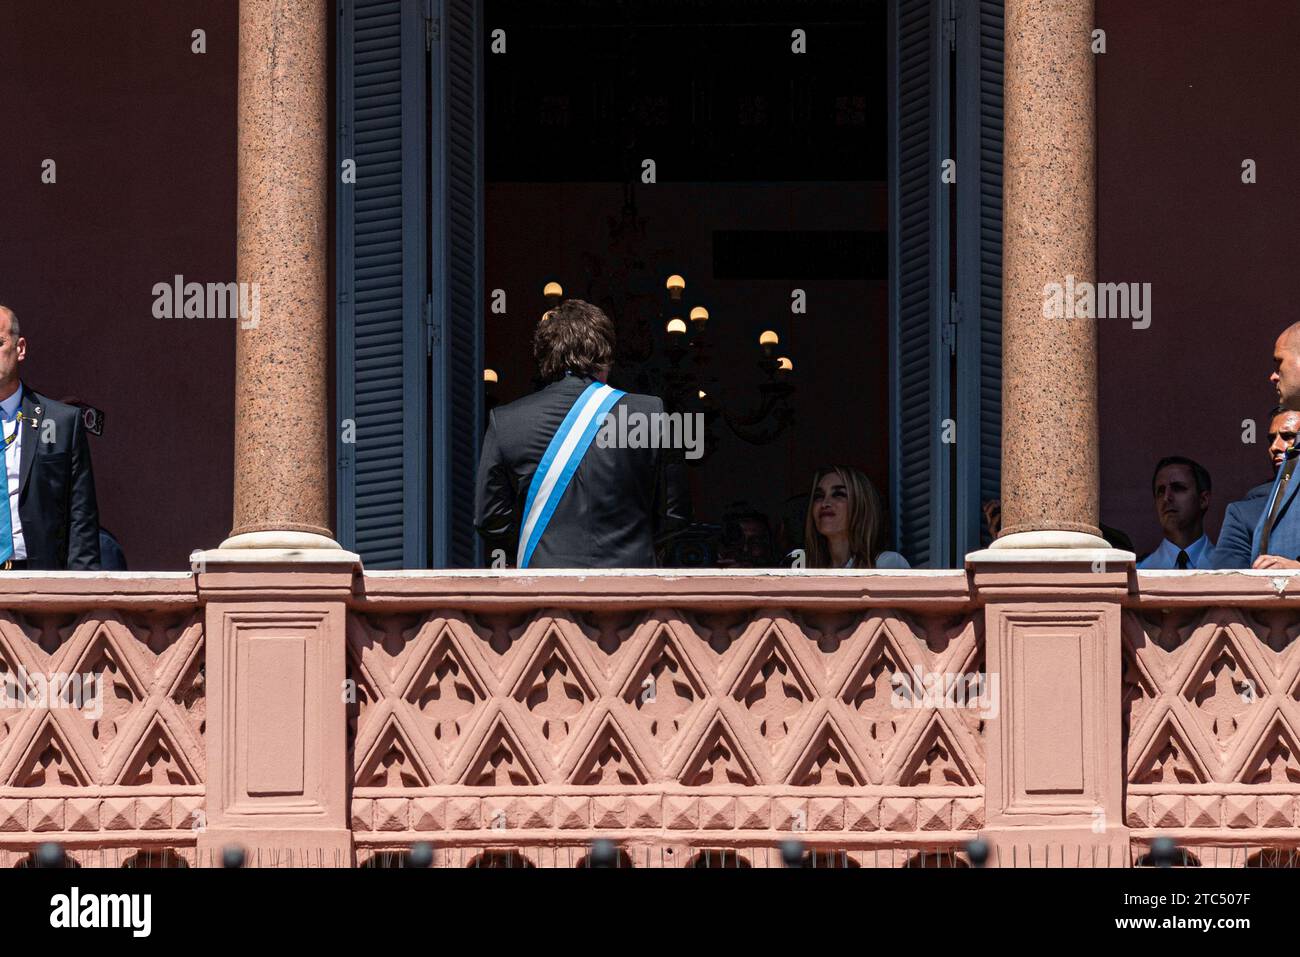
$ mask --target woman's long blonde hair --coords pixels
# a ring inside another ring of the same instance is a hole
[[[848,533],[850,553],[855,568],[874,568],[878,540],[883,532],[883,519],[881,502],[872,484],[862,472],[847,466],[826,466],[817,470],[812,483],[805,523],[805,547],[807,551],[807,568],[832,568],[828,540],[818,531],[815,516],[815,494],[822,479],[829,474],[836,474],[848,490]]]

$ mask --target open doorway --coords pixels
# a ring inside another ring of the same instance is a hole
[[[886,4],[879,2],[752,0],[746,4],[639,0],[595,4],[578,0],[486,0],[484,76],[484,356],[488,407],[514,400],[535,389],[530,335],[548,305],[547,283],[601,307],[615,323],[619,345],[611,385],[664,398],[668,408],[704,412],[707,426],[700,449],[687,450],[695,526],[664,562],[674,566],[771,566],[799,545],[812,474],[820,464],[847,464],[861,469],[886,498],[890,470]]]

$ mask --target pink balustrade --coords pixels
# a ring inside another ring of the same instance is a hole
[[[1026,570],[819,575],[518,575],[277,571],[263,567],[176,575],[23,575],[0,580],[0,684],[59,690],[0,707],[0,866],[24,865],[39,843],[58,840],[80,866],[211,866],[227,843],[242,843],[255,866],[389,866],[417,841],[433,843],[436,866],[581,867],[594,837],[616,842],[620,867],[778,866],[781,841],[800,839],[818,867],[968,866],[965,843],[986,836],[993,866],[1125,866],[1140,861],[1155,836],[1176,837],[1194,865],[1292,865],[1300,838],[1300,616],[1286,576],[1204,573],[1154,575],[1112,572],[1108,584]],[[68,675],[100,687],[99,700],[73,700]]]

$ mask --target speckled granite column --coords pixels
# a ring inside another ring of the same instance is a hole
[[[1095,192],[1094,55],[1090,49],[1094,6],[1092,0],[1007,0],[1005,8],[1005,69],[1002,539],[1017,535],[1018,544],[1096,546],[1099,491],[1095,320],[1044,318],[1046,286],[1095,281]]]
[[[238,279],[258,286],[258,315],[242,317],[237,333],[234,528],[226,546],[336,546],[330,538],[327,457],[327,264],[326,207],[329,184],[327,130],[328,105],[327,0],[240,0],[238,134]]]

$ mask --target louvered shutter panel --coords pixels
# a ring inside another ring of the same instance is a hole
[[[958,557],[989,543],[981,503],[1000,497],[1001,437],[1002,293],[1003,4],[1003,0],[962,0],[957,21],[957,72],[958,238],[958,299],[961,317],[957,327],[958,427]]]
[[[943,421],[950,415],[950,353],[945,338],[949,300],[949,188],[940,182],[943,160],[950,157],[948,126],[948,39],[944,36],[942,0],[899,0],[891,5],[890,134],[890,177],[891,429],[892,436],[891,501],[896,546],[915,567],[943,567],[951,562],[950,479],[950,444],[944,444]]]
[[[360,553],[368,568],[426,567],[428,561],[425,457],[427,374],[424,309],[426,295],[425,132],[425,27],[419,0],[338,0],[338,157],[356,161],[356,185],[340,182],[337,187],[337,390],[338,538],[343,545]],[[355,443],[348,441],[347,422],[354,423]]]
[[[431,73],[434,132],[433,143],[434,241],[432,250],[433,300],[432,462],[433,560],[434,567],[481,567],[481,545],[473,526],[476,471],[484,426],[482,373],[483,367],[482,194],[481,51],[483,46],[481,4],[475,0],[433,0],[438,6]]]

